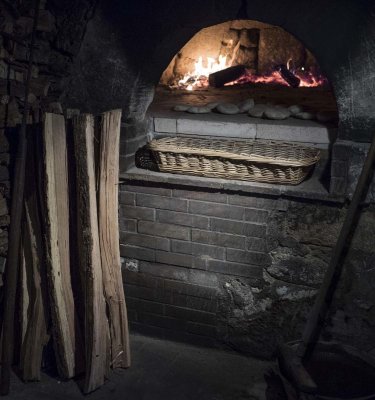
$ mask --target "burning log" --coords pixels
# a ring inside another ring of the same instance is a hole
[[[209,76],[209,85],[215,87],[215,88],[219,88],[223,86],[227,83],[232,82],[236,80],[246,73],[246,69],[245,66],[241,65],[237,65],[237,66],[230,67],[211,74]]]
[[[300,83],[300,79],[295,75],[284,65],[279,65],[275,67],[276,71],[278,71],[280,75],[288,84],[290,86],[294,88],[295,88],[299,87]]]

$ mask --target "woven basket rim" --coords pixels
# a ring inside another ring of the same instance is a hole
[[[210,138],[211,139],[182,136],[178,136],[155,139],[148,144],[150,150],[157,152],[166,152],[170,153],[196,155],[207,157],[218,157],[246,161],[258,162],[276,165],[295,166],[307,166],[315,164],[320,158],[320,153],[319,149],[303,146],[295,143],[258,139],[234,140]]]

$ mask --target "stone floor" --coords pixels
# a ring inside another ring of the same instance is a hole
[[[127,370],[118,370],[113,373],[110,379],[102,388],[87,396],[82,395],[75,381],[61,382],[44,374],[41,382],[24,384],[14,376],[9,399],[46,400],[73,400],[86,398],[90,400],[118,399],[135,400],[231,400],[264,400],[266,386],[263,376],[265,371],[272,367],[274,363],[249,358],[235,353],[212,349],[198,347],[136,335],[131,335],[132,355],[132,367]]]

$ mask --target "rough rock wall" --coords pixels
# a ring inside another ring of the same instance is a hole
[[[0,274],[2,274],[8,245],[8,235],[11,182],[15,151],[17,146],[17,135],[22,118],[24,103],[25,82],[26,78],[35,2],[28,0],[0,2]],[[28,101],[30,108],[29,122],[39,122],[43,111],[63,112],[61,106],[58,101],[62,93],[62,79],[70,74],[73,60],[79,49],[86,27],[87,22],[92,14],[94,7],[94,1],[86,0],[75,1],[71,0],[57,1],[51,0],[47,1],[40,1],[39,21],[37,26],[33,68]]]
[[[234,347],[262,357],[270,357],[274,355],[278,344],[299,338],[309,311],[328,265],[332,249],[335,243],[345,211],[343,208],[330,205],[304,202],[290,201],[286,210],[275,210],[270,216],[268,221],[267,248],[272,262],[264,268],[262,278],[257,285],[246,279],[233,279],[225,283],[225,295],[221,303],[223,327],[227,329],[226,340]]]

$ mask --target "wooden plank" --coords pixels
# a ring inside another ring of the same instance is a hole
[[[74,140],[76,171],[76,183],[78,218],[77,224],[78,228],[79,260],[84,288],[85,314],[85,352],[86,358],[84,392],[88,393],[100,387],[104,382],[107,365],[107,341],[108,323],[105,311],[105,302],[103,292],[103,282],[98,227],[94,149],[94,119],[92,115],[84,114],[73,118]]]
[[[69,251],[69,215],[68,182],[65,121],[63,116],[45,113],[43,136],[45,179],[47,245],[47,267],[50,284],[51,312],[53,327],[53,334],[58,371],[62,378],[71,378],[79,372],[79,368],[76,364],[76,357],[79,358],[79,348],[75,327],[75,308],[71,282]]]
[[[118,208],[119,157],[120,128],[121,124],[121,109],[103,113],[102,120],[100,140],[98,178],[98,212],[100,247],[103,276],[104,294],[106,300],[109,324],[111,344],[110,355],[111,353],[110,363],[113,368],[126,368],[130,366],[130,352],[127,314],[124,291],[122,282],[119,243]]]

